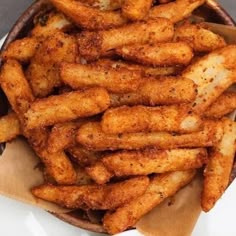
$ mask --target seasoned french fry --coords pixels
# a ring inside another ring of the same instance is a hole
[[[107,150],[111,150],[128,149],[126,150],[141,149],[147,147],[155,147],[161,149],[167,149],[185,147],[206,147],[213,146],[214,142],[218,140],[220,136],[215,130],[218,122],[207,122],[202,131],[197,132],[189,134],[178,135],[174,135],[169,133],[163,132],[142,133],[118,134],[107,134],[102,131],[101,126],[99,122],[92,122],[84,125],[78,131],[76,139],[80,143],[90,150],[101,151]]]
[[[105,68],[100,66],[76,64],[64,63],[61,66],[61,71],[60,75],[64,83],[70,85],[73,89],[77,89],[93,87],[103,87],[111,92],[120,93],[124,93],[128,92],[135,91],[143,81],[140,71],[131,71],[124,68],[120,69],[109,68]]]
[[[26,72],[26,76],[29,82],[36,97],[44,97],[52,92],[55,87],[59,87],[62,83],[59,74],[59,66],[61,62],[75,62],[77,55],[77,46],[76,42],[75,37],[65,34],[62,32],[57,32],[51,36],[44,41],[40,46],[36,52]]]
[[[208,117],[209,118],[221,118],[226,115],[236,110],[236,93],[234,92],[225,92],[220,96],[219,96],[215,102],[208,108],[204,114],[204,116]]]
[[[213,104],[220,95],[229,87],[236,81],[235,70],[236,72],[236,67],[234,62],[236,59],[236,45],[230,45],[215,51],[207,55],[188,67],[183,73],[182,76],[186,78],[192,79],[197,86],[198,90],[197,96],[195,100],[192,104],[192,111],[198,114],[203,114],[211,104]]]
[[[104,184],[108,182],[112,178],[114,174],[107,169],[101,161],[99,161],[92,165],[86,168],[86,173],[98,184]]]
[[[7,96],[12,108],[16,113],[21,124],[22,131],[28,140],[30,144],[34,149],[45,165],[49,174],[59,183],[64,184],[73,184],[76,180],[76,174],[71,163],[67,157],[63,152],[60,153],[50,154],[45,150],[47,138],[48,138],[48,130],[41,128],[29,130],[24,126],[23,119],[23,115],[28,109],[30,105],[33,101],[34,97],[31,90],[29,85],[24,75],[21,65],[17,61],[13,60],[7,60],[3,66],[1,71],[0,80],[1,86]]]
[[[30,104],[34,99],[31,89],[25,77],[21,66],[16,60],[10,59],[4,63],[4,64],[1,69],[0,81],[1,87],[6,95],[10,103],[12,108],[20,119],[22,118],[22,114],[24,114],[28,109]]]
[[[108,108],[110,104],[110,100],[109,95],[105,89],[101,88],[93,88],[83,91],[76,91],[53,96],[46,98],[38,100],[32,103],[29,110],[25,114],[25,123],[27,128],[31,129],[44,126],[48,126],[53,125],[57,123],[70,121],[82,117],[86,117],[94,115],[102,112]]]
[[[114,209],[142,195],[146,190],[149,184],[149,178],[145,176],[141,177],[132,178],[128,180],[118,183],[99,186],[99,185],[72,186],[64,186],[42,185],[32,189],[32,193],[37,197],[49,201],[54,202],[69,208],[80,208],[84,206],[88,207],[92,209]]]
[[[201,123],[200,117],[193,114],[188,113],[190,107],[183,105],[174,105],[170,106],[150,107],[140,106],[136,106],[132,107],[124,106],[116,108],[112,108],[106,111],[103,115],[101,125],[102,125],[102,129],[105,133],[112,134],[128,133],[145,131],[144,132],[162,131],[184,133],[193,132],[199,130]]]
[[[67,16],[77,25],[83,28],[91,30],[106,29],[123,25],[126,23],[126,19],[123,18],[119,12],[109,11],[101,11],[95,8],[89,7],[78,1],[72,0],[50,0],[53,5]]]
[[[169,41],[173,38],[174,34],[174,28],[172,23],[168,19],[158,18],[160,19],[145,21],[147,22],[138,22],[127,25],[121,27],[108,30],[104,31],[93,32],[85,31],[78,35],[78,39],[79,51],[82,56],[87,60],[91,60],[96,59],[105,54],[110,50],[129,44],[138,44],[160,42],[165,42]]]
[[[194,51],[201,52],[210,52],[212,51],[226,46],[226,43],[223,37],[214,33],[209,30],[204,28],[199,24],[190,24],[188,23],[178,27],[177,28],[175,32],[174,41],[179,41],[186,42],[192,47]]]
[[[68,151],[73,158],[80,166],[84,167],[89,166],[93,164],[100,158],[101,154],[97,152],[93,152],[89,150],[88,150],[83,147],[79,145],[77,145],[72,147],[71,147],[66,150]]]
[[[99,9],[104,11],[111,10],[115,10],[120,9],[124,1],[125,0],[78,0],[84,4],[88,5],[89,6],[95,7]]]
[[[145,17],[148,13],[152,5],[153,0],[124,0],[124,2],[122,5],[122,15],[128,19],[135,21],[136,20],[141,20],[145,18]]]
[[[108,170],[112,172],[117,176],[147,175],[154,173],[163,173],[167,172],[178,171],[201,168],[205,164],[207,163],[207,153],[206,149],[201,148],[197,149],[180,149],[164,150],[148,149],[141,151],[124,151],[108,155],[103,158],[102,162]]]
[[[166,18],[170,20],[174,23],[176,23],[190,16],[193,11],[200,6],[205,3],[205,0],[176,0],[176,1],[165,4],[154,6],[150,11],[147,17],[150,18],[154,18],[161,17]]]
[[[135,225],[135,224],[140,218],[151,210],[165,199],[173,195],[180,189],[186,185],[192,180],[196,173],[194,170],[175,172],[160,175],[156,176],[152,179],[148,188],[145,193],[141,196],[127,203],[119,208],[113,213],[106,213],[106,214],[103,220],[103,225],[106,230],[111,234],[115,234],[125,230],[131,226]]]
[[[234,144],[236,140],[236,123],[228,119],[224,119],[222,122],[224,133],[222,138],[220,142],[215,146],[212,149],[209,156],[209,162],[204,172],[204,176],[205,176],[204,180],[202,196],[201,204],[204,211],[207,212],[212,209],[216,202],[221,197],[228,185],[235,155],[236,148]]]
[[[136,61],[145,65],[160,66],[188,65],[193,57],[193,53],[191,47],[187,43],[181,42],[172,42],[170,43],[159,43],[152,45],[147,44],[141,45],[129,45],[116,49],[116,52],[121,56],[126,59],[132,60]]]
[[[1,56],[3,59],[4,60],[10,59],[14,59],[21,62],[26,63],[24,62],[29,62],[30,60],[34,55],[36,51],[39,46],[39,44],[38,40],[34,38],[27,37],[25,38],[14,41],[11,43],[9,45],[5,51],[1,54]]]
[[[64,15],[60,13],[56,12],[51,12],[49,13],[43,13],[43,15],[39,15],[37,19],[35,21],[35,25],[31,32],[30,33],[31,36],[42,42],[48,37],[53,35],[59,31],[61,32],[65,32],[66,31],[72,27],[72,23],[68,21]]]
[[[9,141],[15,138],[19,135],[21,134],[20,122],[19,121],[17,115],[13,112],[12,112],[7,115],[0,117],[0,131],[1,129],[0,136],[0,143]]]
[[[194,83],[189,80],[179,77],[165,77],[155,80],[149,80],[145,81],[141,86],[140,84],[139,90],[135,92],[126,94],[110,94],[111,104],[112,107],[118,107],[124,105],[131,105],[129,106],[138,105],[145,105],[149,106],[160,105],[166,105],[175,104],[186,103],[190,102],[194,100],[196,96],[196,87]]]

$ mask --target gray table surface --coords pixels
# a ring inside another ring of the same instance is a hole
[[[0,38],[2,38],[10,29],[16,20],[21,14],[33,1],[34,0],[0,0]],[[221,0],[217,1],[220,2],[225,9],[229,12],[234,19],[236,19],[236,1],[234,0]]]

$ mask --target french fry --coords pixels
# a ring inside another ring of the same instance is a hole
[[[58,32],[65,32],[69,29],[72,28],[72,23],[69,21],[67,19],[63,14],[56,12],[52,12],[48,13],[42,13],[44,14],[38,16],[35,20],[35,24],[34,27],[30,33],[31,36],[42,42],[48,38],[48,37],[53,35]]]
[[[120,9],[124,1],[125,0],[78,0],[84,4],[88,5],[89,6],[95,7],[99,9],[104,11],[115,10]]]
[[[193,114],[188,114],[189,107],[185,105],[159,106],[161,107],[147,107],[139,105],[132,107],[124,106],[116,108],[113,108],[106,110],[102,118],[102,129],[105,133],[112,134],[131,133],[144,131],[145,132],[162,131],[183,133],[187,133],[191,132],[198,131],[201,124],[201,120],[200,117]]]
[[[236,93],[234,92],[225,92],[220,96],[219,96],[215,102],[208,108],[204,114],[205,117],[212,118],[221,118],[226,115],[232,112],[236,109]]]
[[[169,41],[173,38],[174,34],[174,29],[173,25],[169,20],[160,18],[159,19],[146,21],[147,22],[138,22],[127,25],[121,27],[103,31],[93,32],[85,31],[78,35],[78,42],[80,55],[84,57],[87,60],[91,60],[96,59],[105,54],[110,50],[129,44],[138,44],[160,42],[165,42]]]
[[[122,12],[123,16],[130,20],[135,21],[144,19],[148,13],[152,5],[153,0],[124,0],[124,2],[122,5]]]
[[[144,132],[143,133],[109,134],[104,133],[101,128],[101,124],[98,122],[92,122],[84,125],[80,127],[76,136],[77,142],[81,144],[87,148],[87,149],[96,151],[113,150],[125,149],[130,150],[141,149],[147,147],[155,147],[159,149],[163,149],[195,147],[209,147],[211,146],[222,136],[216,132],[217,122],[207,122],[202,131],[192,133],[188,134],[177,135],[164,132],[154,132],[150,133]]]
[[[196,172],[194,170],[185,171],[175,172],[164,174],[156,176],[151,180],[148,188],[145,193],[141,196],[127,203],[119,208],[113,213],[106,213],[103,221],[103,225],[106,230],[111,234],[115,234],[123,231],[132,226],[144,215],[150,211],[156,206],[158,205],[168,197],[173,195],[180,189],[189,183],[194,177]]]
[[[10,141],[15,138],[19,135],[21,134],[20,122],[19,121],[16,114],[13,112],[10,113],[4,116],[0,117],[0,131],[1,129],[0,136],[0,143],[1,143],[5,142]]]
[[[77,64],[63,63],[61,66],[61,70],[60,74],[62,79],[64,83],[72,87],[73,89],[77,89],[93,87],[103,87],[111,92],[118,93],[124,93],[128,92],[135,91],[143,81],[140,71],[130,71],[124,68],[121,69],[107,68],[104,71],[104,67],[98,66]]]
[[[206,149],[200,148],[198,149],[178,149],[164,150],[148,149],[140,151],[126,151],[118,152],[113,154],[109,154],[102,159],[102,162],[108,170],[115,174],[115,176],[123,176],[144,175],[148,175],[154,173],[163,173],[167,172],[187,170],[200,168],[208,162],[207,153]]]
[[[165,66],[184,65],[188,65],[193,57],[193,53],[191,47],[187,43],[181,42],[173,42],[169,43],[157,43],[153,45],[146,44],[142,45],[129,45],[116,49],[116,53],[126,59],[135,61],[145,65],[158,66]]]
[[[65,34],[62,32],[57,32],[49,37],[42,43],[36,52],[26,72],[26,76],[32,88],[33,92],[36,97],[44,97],[48,95],[52,92],[54,88],[63,85],[59,75],[59,66],[61,62],[71,62],[71,63],[76,61],[77,53],[77,46],[76,42],[75,37]]]
[[[108,108],[110,104],[110,100],[109,95],[105,89],[101,88],[92,88],[87,90],[81,91],[77,91],[66,93],[61,95],[57,95],[42,99],[36,101],[32,103],[29,110],[25,114],[25,124],[28,129],[33,129],[38,127],[47,126],[53,125],[57,123],[70,121],[82,117],[86,117],[98,114],[102,112]]]
[[[212,51],[226,46],[226,43],[223,37],[220,36],[203,27],[199,24],[191,24],[187,23],[182,25],[178,27],[177,28],[175,32],[174,41],[179,42],[177,41],[186,42],[193,48],[194,51],[199,52],[210,52]]]
[[[53,5],[71,19],[74,23],[80,27],[91,30],[107,29],[123,25],[127,22],[126,19],[123,18],[119,12],[109,11],[101,11],[95,8],[89,7],[78,1],[70,0],[50,0]]]
[[[140,84],[139,90],[135,92],[126,94],[110,94],[111,103],[111,107],[118,107],[124,105],[132,106],[135,105],[145,105],[149,106],[162,105],[167,105],[185,103],[191,102],[195,99],[197,90],[195,84],[190,80],[186,80],[185,78],[177,77],[163,77],[156,80],[149,80],[145,81],[141,86]]]
[[[193,80],[198,87],[198,91],[197,96],[195,100],[192,104],[192,111],[198,114],[203,114],[211,104],[213,104],[220,95],[229,87],[236,81],[235,71],[236,67],[234,62],[236,58],[236,45],[230,45],[215,51],[205,56],[193,64],[188,67],[182,74],[183,77],[188,78]]]
[[[86,172],[97,184],[101,184],[101,185],[106,183],[115,175],[107,169],[101,161],[97,161],[96,163],[86,168]]]
[[[71,163],[67,157],[63,152],[60,153],[50,154],[45,150],[47,138],[48,138],[48,131],[43,128],[29,130],[24,126],[23,117],[24,114],[28,109],[30,105],[34,100],[34,97],[31,90],[29,85],[24,75],[21,65],[17,61],[13,60],[7,60],[4,64],[1,71],[0,80],[1,86],[7,96],[12,108],[17,115],[21,125],[23,135],[27,138],[31,146],[33,147],[37,154],[45,165],[48,173],[59,183],[64,184],[73,184],[76,180],[76,174]]]
[[[64,186],[42,185],[32,189],[32,193],[37,197],[45,200],[57,203],[64,206],[68,208],[80,208],[84,206],[93,209],[114,209],[142,195],[146,190],[149,184],[149,178],[145,176],[141,177],[132,178],[128,180],[118,183],[99,186],[99,185],[72,186]]]
[[[154,6],[150,11],[147,17],[150,18],[154,18],[161,17],[166,18],[170,20],[174,23],[176,23],[190,16],[193,11],[197,8],[205,3],[205,0],[176,0],[176,1],[165,4]]]
[[[14,59],[23,63],[29,62],[30,60],[34,55],[36,51],[39,46],[39,43],[37,39],[29,37],[28,37],[14,41],[11,43],[9,45],[5,51],[4,50],[0,57],[4,59],[2,60],[13,59]]]
[[[202,205],[202,209],[206,212],[213,208],[213,207],[217,201],[222,195],[228,186],[231,172],[235,155],[236,148],[234,144],[236,140],[236,123],[228,119],[224,119],[222,122],[224,133],[222,138],[220,142],[215,146],[212,149],[209,156],[209,161],[207,166],[204,172],[204,180],[202,196],[201,205]]]

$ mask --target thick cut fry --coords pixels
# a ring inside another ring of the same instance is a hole
[[[152,5],[153,0],[124,0],[124,2],[122,6],[122,15],[128,19],[135,21],[144,19],[145,17],[148,13]]]
[[[95,8],[89,7],[78,1],[72,0],[50,0],[55,7],[62,12],[67,16],[77,25],[83,28],[91,30],[106,29],[123,25],[126,23],[126,19],[123,18],[119,12],[109,11],[101,11]]]
[[[197,96],[195,100],[192,104],[192,108],[193,112],[200,114],[206,111],[209,106],[214,103],[219,96],[231,85],[236,81],[236,68],[235,64],[236,56],[236,45],[230,45],[223,48],[213,52],[207,55],[196,62],[190,66],[183,72],[182,76],[186,78],[192,79],[197,86],[198,90]]]
[[[190,24],[188,23],[178,27],[177,28],[175,32],[174,41],[180,41],[188,43],[193,49],[194,51],[199,52],[210,52],[212,51],[223,47],[227,45],[223,37],[212,32],[211,31],[204,28],[199,24]]]
[[[86,173],[98,184],[104,184],[108,182],[112,178],[114,174],[107,169],[102,162],[99,161],[92,165],[91,166],[86,168]]]
[[[165,77],[155,80],[149,80],[145,81],[141,86],[140,84],[139,90],[135,92],[126,94],[110,94],[111,102],[111,106],[114,107],[125,105],[131,106],[136,105],[145,105],[149,106],[162,105],[168,105],[175,104],[186,103],[190,102],[194,100],[196,96],[196,86],[191,80],[187,80],[183,78],[179,77]]]
[[[174,29],[173,25],[169,20],[160,18],[159,19],[147,21],[148,22],[139,22],[123,26],[123,27],[107,30],[106,31],[90,32],[86,31],[79,34],[78,38],[79,52],[85,59],[90,60],[96,59],[100,56],[107,53],[110,50],[129,44],[139,44],[161,42],[165,42],[169,41],[173,38],[174,34]]]
[[[44,99],[38,100],[31,104],[30,109],[26,112],[25,117],[25,123],[27,128],[31,129],[43,126],[48,126],[53,125],[57,123],[69,121],[82,117],[86,117],[101,113],[109,107],[110,103],[109,95],[105,89],[101,88],[93,88],[83,91],[76,91],[59,95],[52,96]]]
[[[36,53],[31,62],[31,63],[26,72],[26,76],[29,82],[36,97],[43,97],[50,94],[54,88],[63,85],[59,75],[59,66],[61,62],[71,62],[71,63],[76,61],[77,51],[77,46],[76,41],[74,37],[60,32],[58,32],[48,38],[43,42],[36,52]]]
[[[1,55],[1,56],[3,59],[4,60],[10,59],[14,59],[21,62],[26,63],[24,62],[29,62],[30,60],[34,55],[36,51],[39,46],[39,44],[38,40],[34,38],[26,37],[27,38],[20,39],[12,42],[7,48]]]
[[[37,40],[41,41],[42,43],[48,37],[53,35],[59,31],[64,32],[65,32],[72,27],[72,23],[68,21],[64,15],[60,13],[51,12],[49,13],[44,13],[38,16],[36,20],[35,18],[35,25],[31,32],[30,33],[31,36],[37,38]]]
[[[158,131],[177,132],[183,133],[188,132],[193,132],[198,130],[201,123],[201,118],[193,114],[188,114],[189,107],[184,105],[174,106],[147,107],[143,106],[138,106],[130,107],[124,106],[116,108],[111,108],[105,112],[102,118],[102,129],[105,133],[112,134],[139,132],[143,131],[144,132]]]
[[[236,110],[236,93],[234,92],[226,92],[219,96],[218,98],[206,111],[203,115],[209,118],[221,118],[226,115]]]
[[[104,11],[115,10],[120,9],[124,1],[125,0],[78,0],[84,4],[88,5],[89,6],[95,7],[99,9]]]
[[[102,131],[100,123],[96,122],[92,122],[81,126],[77,134],[77,141],[89,149],[98,151],[126,149],[130,150],[137,149],[141,149],[147,147],[155,147],[159,149],[166,149],[184,147],[206,147],[213,146],[214,142],[218,139],[220,135],[214,130],[218,122],[207,122],[207,123],[202,131],[189,134],[179,135],[174,135],[169,133],[161,132],[146,133],[142,133],[118,134],[107,134]]]
[[[159,43],[152,45],[147,44],[141,45],[132,45],[124,46],[115,50],[118,54],[126,59],[133,60],[146,65],[159,66],[185,65],[189,64],[191,60],[193,57],[193,53],[191,48],[187,43],[181,42],[172,42],[170,43]]]
[[[19,135],[21,134],[20,122],[19,121],[16,114],[13,112],[12,112],[7,115],[0,117],[0,143],[10,141],[15,138]]]
[[[205,164],[207,163],[207,153],[206,149],[200,148],[198,149],[180,149],[164,150],[148,149],[141,151],[125,151],[112,154],[105,156],[102,160],[102,162],[108,170],[112,172],[117,176],[147,175],[154,173],[161,173],[201,168]]]
[[[9,59],[4,64],[1,69],[0,80],[1,87],[6,95],[10,103],[12,108],[20,119],[21,119],[23,113],[24,114],[28,109],[30,104],[34,99],[31,89],[24,75],[21,65],[15,60]]]
[[[202,204],[202,209],[206,212],[213,208],[213,207],[217,201],[222,195],[226,189],[229,183],[230,176],[233,165],[234,158],[236,149],[235,145],[236,137],[236,123],[230,120],[226,119],[222,121],[224,133],[222,138],[220,142],[214,147],[212,149],[209,156],[209,162],[205,170],[204,175],[205,176],[204,181],[203,188],[201,206]]]
[[[74,89],[77,89],[93,87],[103,87],[111,92],[120,93],[124,93],[134,91],[136,91],[140,84],[144,81],[141,77],[141,73],[137,71],[130,71],[126,69],[122,68],[123,69],[106,68],[99,66],[88,65],[76,64],[63,63],[61,67],[61,77],[63,81]]]
[[[176,1],[169,3],[157,6],[154,6],[150,11],[147,17],[150,18],[154,18],[161,17],[166,18],[170,20],[174,23],[176,23],[190,16],[193,11],[200,6],[205,3],[205,0],[176,0]]]
[[[140,218],[151,210],[165,199],[173,195],[180,189],[186,185],[192,180],[196,173],[193,169],[189,171],[174,172],[156,176],[152,179],[148,188],[145,193],[141,196],[127,203],[119,208],[113,213],[106,213],[106,214],[103,220],[103,225],[106,230],[111,234],[115,234],[123,231],[130,227],[135,225],[135,224]]]
[[[69,208],[75,208],[88,207],[91,209],[114,209],[142,195],[146,190],[149,184],[149,177],[136,177],[125,181],[113,184],[103,185],[101,186],[97,185],[75,186],[63,186],[43,185],[32,189],[32,192],[36,197],[59,204],[65,206]]]

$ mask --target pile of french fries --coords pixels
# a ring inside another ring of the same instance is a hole
[[[227,89],[236,82],[236,45],[228,45],[222,37],[212,32],[201,23],[194,24],[188,20],[194,10],[203,4],[205,0],[192,0],[160,1],[155,6],[151,0],[50,0],[54,8],[48,12],[43,12],[36,17],[34,27],[27,37],[13,41],[1,55],[4,63],[1,69],[0,80],[1,87],[8,98],[11,108],[8,115],[0,118],[0,142],[7,142],[20,135],[24,136],[40,158],[45,167],[45,183],[32,189],[34,196],[70,209],[101,210],[105,212],[102,220],[104,228],[111,235],[132,227],[144,215],[167,198],[173,195],[192,180],[198,170],[204,169],[204,181],[201,202],[203,211],[209,211],[224,192],[228,185],[235,154],[236,123],[226,116],[236,109],[236,93]]]

